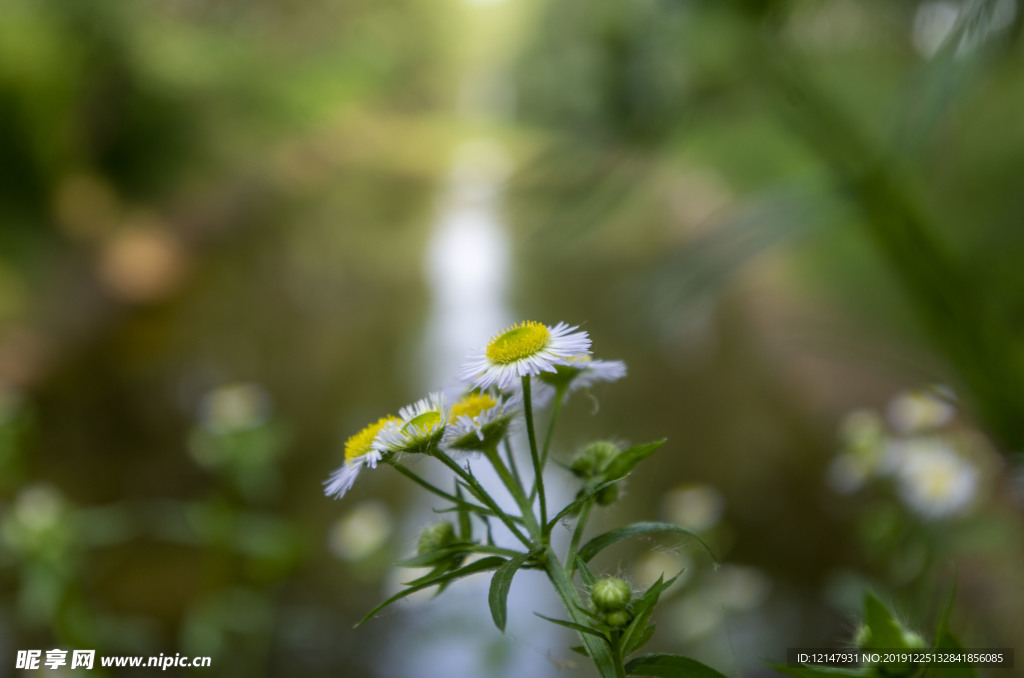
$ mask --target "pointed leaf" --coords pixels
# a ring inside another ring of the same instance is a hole
[[[723,674],[691,658],[666,654],[648,654],[637,658],[627,663],[625,667],[627,675],[647,676],[659,678],[726,678]]]
[[[589,652],[587,651],[585,646],[579,645],[581,646],[574,646],[569,649],[572,651],[589,658],[590,656]]]
[[[636,639],[646,632],[647,625],[661,594],[669,588],[678,578],[678,574],[664,582],[662,576],[646,591],[633,602],[630,607],[633,617],[622,636],[622,647],[628,647],[636,643]]]
[[[507,598],[514,575],[533,554],[524,553],[510,559],[497,569],[491,581],[488,598],[492,617],[498,629],[504,633],[507,619]]]
[[[870,636],[864,645],[864,649],[883,649],[902,648],[906,647],[901,627],[884,604],[873,593],[868,592],[865,597],[865,622],[870,630]]]
[[[640,649],[649,642],[655,631],[656,624],[649,625],[641,632],[628,639],[624,635],[622,643],[623,649],[623,654],[627,656]]]
[[[573,622],[551,618],[535,612],[535,615],[549,622],[575,630],[578,632],[592,635],[600,638],[605,639],[604,634],[599,630]]]
[[[437,584],[441,584],[481,572],[497,569],[507,560],[495,555],[474,562],[456,570],[448,571],[429,578],[425,580],[421,579],[414,585],[392,596],[371,610],[356,626],[360,626],[374,616],[381,610],[393,603],[411,594]]]
[[[618,454],[609,464],[602,475],[607,480],[616,480],[624,477],[631,472],[638,463],[652,454],[665,443],[665,439],[630,448]]]
[[[657,532],[671,532],[681,534],[690,537],[698,542],[709,554],[714,561],[718,562],[709,546],[698,536],[690,531],[671,523],[661,522],[640,522],[607,532],[592,539],[580,549],[578,555],[584,562],[588,562],[602,550],[612,545],[630,537]]]

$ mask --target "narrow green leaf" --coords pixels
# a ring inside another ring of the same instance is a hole
[[[551,618],[535,612],[535,615],[545,620],[558,625],[575,630],[578,632],[596,636],[605,640],[604,634],[599,630],[573,622]]]
[[[586,647],[581,645],[582,646],[574,646],[570,648],[570,650],[586,657],[590,658],[590,655],[586,649]]]
[[[808,665],[792,666],[783,664],[771,666],[775,671],[798,678],[861,678],[869,675],[871,668],[852,668]]]
[[[638,463],[652,454],[665,443],[666,439],[633,447],[619,453],[609,464],[602,475],[608,480],[618,480],[628,475]]]
[[[686,529],[671,523],[661,522],[640,522],[607,532],[592,539],[580,549],[578,555],[584,562],[588,562],[602,550],[618,542],[631,537],[656,532],[672,532],[687,536],[697,541],[709,554],[713,560],[717,561],[710,547],[697,535]]]
[[[658,580],[634,601],[630,606],[633,617],[622,636],[622,647],[628,647],[636,643],[636,639],[646,632],[647,625],[661,594],[669,588],[677,579],[679,575],[677,575],[664,582],[663,576],[659,576]]]
[[[491,582],[488,599],[492,617],[498,629],[504,633],[507,619],[507,598],[514,575],[533,554],[525,553],[510,559],[496,570]]]
[[[588,587],[591,587],[597,580],[596,576],[589,567],[586,562],[577,557],[576,562],[577,568],[580,572],[583,583]]]
[[[627,656],[640,649],[649,642],[655,631],[656,625],[652,624],[645,627],[643,631],[627,639],[626,636],[623,636],[622,644],[623,648],[623,654]]]
[[[419,579],[415,584],[392,596],[374,608],[361,620],[354,626],[358,627],[370,619],[387,606],[411,594],[437,584],[441,584],[481,572],[488,571],[496,569],[505,563],[506,559],[496,556],[491,556],[474,562],[458,569],[444,572],[426,579]]]
[[[458,523],[460,539],[465,542],[472,542],[472,526],[470,516],[470,512],[466,506],[461,488],[456,481],[455,488],[455,496],[459,499],[460,503],[458,507]]]
[[[661,678],[726,678],[723,674],[691,658],[666,654],[648,654],[637,658],[627,663],[625,667],[627,675],[634,675]]]
[[[881,600],[869,591],[865,596],[865,622],[870,630],[870,635],[863,649],[890,648],[906,648],[901,627]]]

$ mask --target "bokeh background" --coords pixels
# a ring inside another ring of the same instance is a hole
[[[417,531],[434,520],[429,499],[389,469],[365,474],[341,503],[324,498],[320,484],[340,462],[343,441],[370,421],[451,382],[463,354],[515,319],[582,324],[600,357],[626,360],[629,378],[571,399],[555,440],[558,459],[596,438],[670,442],[633,474],[623,501],[596,514],[606,528],[639,519],[669,519],[703,534],[723,561],[718,569],[685,542],[648,540],[624,546],[598,564],[642,587],[663,572],[687,571],[658,611],[654,649],[691,654],[730,675],[765,676],[790,646],[840,645],[851,639],[864,590],[877,591],[909,626],[926,634],[957,578],[953,624],[966,646],[1024,648],[1024,480],[1017,455],[1024,446],[1024,7],[1016,0],[309,0],[0,1],[0,676],[14,675],[17,649],[93,648],[103,655],[208,654],[213,676],[591,676],[568,637],[530,613],[558,614],[558,602],[532,572],[517,577],[507,636],[489,627],[485,580],[456,586],[434,601],[417,598],[356,630],[352,625],[405,578],[390,563],[414,550]],[[548,482],[570,497],[574,483],[555,469]]]

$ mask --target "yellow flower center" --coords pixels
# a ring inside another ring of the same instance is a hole
[[[451,416],[453,420],[462,415],[466,416],[472,419],[478,416],[483,412],[494,407],[498,404],[496,399],[487,394],[478,394],[474,393],[466,396],[459,400],[451,409]]]
[[[369,425],[356,434],[350,437],[345,444],[345,458],[346,462],[352,462],[371,451],[371,444],[378,433],[389,422],[399,422],[400,420],[396,417],[389,415]]]
[[[510,327],[497,336],[491,339],[486,349],[486,356],[493,363],[504,365],[511,364],[534,355],[546,347],[550,339],[550,333],[547,327],[540,323],[533,321],[526,321]]]
[[[441,418],[439,411],[429,411],[416,416],[409,420],[402,429],[403,433],[411,432],[414,427],[419,429],[422,432],[430,432],[437,425]]]

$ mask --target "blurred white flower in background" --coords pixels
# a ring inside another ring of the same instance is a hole
[[[270,397],[262,386],[252,383],[232,383],[217,388],[204,395],[199,407],[199,415],[201,426],[214,433],[229,433],[257,427],[266,422],[270,411]]]
[[[723,516],[725,504],[722,494],[713,486],[701,484],[689,484],[680,486],[665,493],[662,500],[662,512],[666,519],[676,524],[698,532],[705,531],[715,526]]]
[[[900,496],[907,506],[925,519],[939,519],[964,513],[970,506],[977,494],[980,476],[978,468],[961,456],[948,441],[934,437],[916,439],[904,442],[901,447],[901,458],[896,472]]]
[[[940,386],[935,389],[911,391],[901,394],[892,400],[887,409],[887,416],[893,428],[900,433],[907,434],[928,431],[940,428],[951,421],[955,414],[955,408],[951,401],[951,395]]]
[[[362,502],[335,521],[328,534],[328,545],[333,555],[342,560],[349,561],[357,561],[372,555],[387,542],[394,530],[394,522],[387,506],[379,501],[372,500]]]

